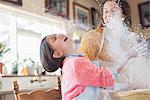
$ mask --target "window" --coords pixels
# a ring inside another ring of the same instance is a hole
[[[35,33],[34,33],[30,31],[22,30],[18,30],[17,37],[17,45],[19,60],[22,61],[25,59],[31,58],[32,59],[35,61],[39,61],[39,53],[40,41],[41,37],[40,36],[42,35]]]
[[[13,67],[13,66],[17,66],[17,68],[19,63],[19,67],[20,69],[20,64],[23,64],[25,59],[32,59],[36,64],[40,62],[39,51],[40,46],[41,38],[44,33],[60,33],[61,30],[65,30],[63,26],[63,22],[58,20],[45,18],[37,15],[29,14],[20,14],[20,12],[17,13],[17,11],[15,12],[10,12],[6,10],[0,9],[0,38],[1,36],[0,42],[2,41],[6,41],[11,50],[10,49],[10,53],[6,56],[8,57],[4,57],[3,60],[5,64],[6,70],[7,68],[9,72],[5,73],[7,74],[11,74],[12,69],[9,69]],[[35,67],[34,65],[33,67]]]

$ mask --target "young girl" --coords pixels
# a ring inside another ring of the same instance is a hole
[[[44,38],[41,43],[40,50],[40,56],[41,62],[45,69],[46,70],[50,72],[56,71],[59,67],[62,69],[62,99],[65,100],[76,100],[79,95],[82,94],[82,93],[87,86],[102,87],[113,87],[114,85],[114,79],[113,79],[111,71],[109,69],[102,67],[97,67],[93,64],[92,64],[90,60],[82,55],[77,53],[76,52],[73,47],[73,40],[69,38],[62,34],[58,34],[60,35],[49,35]]]

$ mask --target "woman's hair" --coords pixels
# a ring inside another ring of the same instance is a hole
[[[122,10],[123,16],[124,14],[125,20],[124,21],[127,26],[131,27],[131,15],[129,6],[127,1],[125,0],[117,0],[117,2],[119,6]]]
[[[58,58],[54,58],[53,55],[54,51],[52,47],[51,48],[50,43],[49,45],[46,39],[46,37],[42,39],[40,46],[40,57],[41,63],[46,71],[50,72],[54,72],[55,71],[60,67],[61,68],[62,67],[62,63],[64,59],[64,57]]]

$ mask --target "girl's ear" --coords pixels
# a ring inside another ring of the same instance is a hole
[[[54,51],[53,56],[55,58],[61,58],[63,56],[63,52],[61,51]]]

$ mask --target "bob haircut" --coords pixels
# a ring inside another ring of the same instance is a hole
[[[57,70],[57,69],[62,67],[62,63],[64,59],[64,57],[58,58],[53,58],[53,55],[54,51],[50,45],[50,43],[49,45],[46,39],[46,37],[44,37],[41,42],[40,47],[40,59],[41,63],[46,71],[51,72],[53,72]]]

